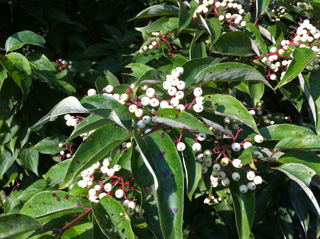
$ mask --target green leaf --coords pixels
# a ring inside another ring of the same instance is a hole
[[[240,56],[250,56],[252,55],[251,48],[251,44],[250,40],[245,33],[238,31],[234,31],[221,35],[218,40],[212,47],[212,52],[221,54],[225,55]]]
[[[317,54],[317,53],[307,48],[299,48],[293,51],[293,59],[285,74],[281,80],[275,88],[276,89],[277,89],[290,82],[300,73],[301,73],[306,66],[312,61]]]
[[[256,26],[249,22],[246,26],[246,33],[251,40],[255,43],[258,49],[261,53],[261,54],[265,54],[269,52],[268,51],[265,43],[262,37],[261,36],[259,31]]]
[[[314,170],[302,164],[298,163],[290,163],[286,164],[283,164],[276,168],[277,170],[281,169],[283,173],[283,171],[285,171],[290,174],[304,182],[307,185],[309,185],[312,179],[312,178],[316,173]]]
[[[186,148],[184,152],[183,150],[182,158],[184,163],[186,178],[187,194],[189,198],[190,202],[197,187],[201,178],[202,172],[202,163],[198,162],[196,158],[197,153],[196,152],[192,150],[192,146],[194,143],[195,138],[192,134],[188,133],[183,133],[182,140],[186,145]]]
[[[252,160],[252,153],[255,151],[261,151],[258,149],[260,148],[256,146],[253,146],[249,147],[243,151],[239,157],[239,158],[241,161],[242,165],[245,165],[251,162]]]
[[[264,85],[263,83],[249,82],[248,82],[250,97],[251,95],[252,104],[253,106],[257,105],[257,104],[262,97],[264,93],[265,89]]]
[[[302,135],[306,136],[309,135],[315,135],[313,131],[307,128],[300,126],[289,124],[280,124],[278,125],[271,125],[260,129],[260,132],[262,136],[266,139],[273,140],[280,140],[284,139],[288,137],[292,137]]]
[[[242,63],[229,62],[227,63],[219,63],[205,68],[200,71],[194,78],[194,83],[211,82],[223,82],[238,81],[261,82],[263,83],[272,89],[272,87],[270,84],[261,73],[250,66]]]
[[[0,61],[1,65],[5,68],[18,86],[20,87],[23,94],[22,103],[24,103],[30,91],[30,88],[32,83],[32,79],[31,77],[32,73],[30,65],[28,59],[24,56],[19,53],[11,52],[13,53],[10,53],[5,56],[0,55]]]
[[[135,135],[135,139],[139,148],[141,154],[149,161],[158,182],[155,186],[158,200],[160,222],[163,234],[165,238],[182,238],[183,197],[184,191],[184,182],[182,165],[175,146],[171,140],[170,136],[161,130],[159,130],[147,136],[142,139]]]
[[[240,239],[245,239],[249,238],[249,237],[254,220],[255,210],[255,195],[254,191],[250,191],[250,190],[246,193],[240,193],[239,188],[239,183],[232,180],[231,179],[230,189],[235,215],[238,234]]]
[[[33,183],[23,191],[17,199],[18,200],[26,201],[30,199],[33,196],[38,193],[42,191],[46,188],[47,185],[45,180],[43,179],[39,179]]]
[[[43,175],[43,178],[47,181],[48,185],[50,185],[61,184],[65,176],[69,165],[71,161],[71,159],[67,159],[51,167],[46,174]]]
[[[62,143],[67,140],[67,137],[63,135],[58,135],[60,136],[54,136],[45,138],[38,142],[33,148],[34,149],[43,154],[54,154],[58,153],[62,150],[59,146],[60,143]]]
[[[170,19],[164,16],[160,18],[155,21],[153,21],[151,25],[148,25],[144,27],[136,27],[135,29],[140,32],[145,33],[160,32],[163,34],[166,34],[160,31],[163,24],[168,22],[169,20]]]
[[[41,224],[35,219],[29,216],[21,214],[11,214],[9,215],[4,215],[0,216],[0,238],[16,238],[30,231],[34,231],[40,228],[41,228]]]
[[[109,124],[113,124],[114,122],[111,120],[98,115],[90,115],[85,119],[80,122],[74,129],[67,141],[69,141],[80,135],[84,133],[87,133],[91,131],[105,126]]]
[[[308,82],[306,83],[308,83],[311,96],[313,98],[317,114],[316,125],[317,131],[319,136],[320,128],[320,96],[319,98],[320,92],[320,83],[318,79],[319,79],[320,73],[319,71],[316,72],[311,74],[311,75]]]
[[[137,16],[130,20],[133,20],[141,18],[148,18],[158,16],[177,16],[179,12],[179,8],[175,6],[169,5],[154,5],[142,10],[139,14],[138,12]]]
[[[106,126],[97,130],[88,137],[80,146],[75,153],[68,167],[67,172],[64,178],[63,182],[60,186],[60,188],[64,188],[69,186],[72,182],[79,174],[83,170],[89,167],[96,162],[100,160],[110,152],[114,148],[119,145],[125,140],[131,137],[126,130],[116,125],[106,125]]]
[[[63,191],[44,191],[38,193],[28,200],[23,206],[20,213],[37,218],[60,212],[64,212],[68,213],[68,211],[76,209],[81,211],[86,209],[81,208],[82,206],[79,199],[68,193]]]
[[[15,161],[16,160],[18,155],[18,151],[16,151],[13,153],[5,149],[4,152],[1,152],[0,157],[0,178],[2,181],[3,177],[3,176]]]
[[[175,128],[179,128],[188,130],[196,132],[203,132],[207,134],[213,134],[213,132],[208,129],[205,125],[191,114],[190,114],[186,112],[180,112],[179,110],[175,109],[162,109],[157,112],[156,116],[153,116],[152,119],[153,122],[165,124]]]
[[[256,3],[256,18],[257,18],[266,13],[266,11],[270,3],[270,0],[257,0]]]
[[[42,125],[48,122],[49,121],[55,121],[58,116],[70,113],[89,113],[89,111],[81,105],[80,101],[75,97],[71,96],[69,96],[61,101],[56,105],[53,108],[48,114],[39,120],[36,124],[32,126],[34,128]]]
[[[86,97],[81,100],[82,105],[92,113],[112,120],[119,125],[124,128],[128,130],[131,130],[132,126],[131,127],[132,121],[132,117],[126,105],[123,105],[116,100],[111,97],[105,95],[101,96],[97,95],[93,95],[93,96]]]
[[[207,24],[210,36],[210,44],[211,48],[212,48],[219,38],[221,33],[221,23],[218,18],[211,17],[213,18],[206,19],[205,21]]]
[[[139,78],[147,72],[154,69],[154,68],[151,67],[144,64],[136,63],[132,63],[127,66],[129,68],[131,68],[132,72],[133,73],[129,74],[135,77]]]
[[[38,171],[39,155],[38,151],[34,149],[28,148],[21,150],[19,154],[20,158],[22,161],[25,167],[32,171],[33,172],[38,176]]]
[[[134,239],[135,237],[130,224],[130,219],[128,215],[123,207],[117,200],[110,196],[105,196],[97,203],[91,203],[93,213],[97,223],[104,234],[108,238],[121,238]],[[119,214],[123,214],[122,216]]]
[[[287,137],[278,142],[275,147],[275,150],[285,150],[292,149],[311,150],[319,150],[320,148],[320,136],[316,135],[296,135],[298,136],[288,137]]]
[[[189,51],[189,56],[190,60],[192,59],[199,58],[203,58],[207,57],[206,48],[206,47],[205,43],[202,42],[198,43],[196,42],[200,34],[198,35],[195,34],[193,39],[191,43],[191,45]]]
[[[320,157],[316,154],[311,152],[303,151],[289,151],[282,155],[278,160],[278,162],[289,164],[287,163],[293,163],[302,164],[312,169],[319,175],[320,175]]]
[[[194,77],[203,69],[210,65],[215,63],[220,58],[216,59],[211,57],[205,57],[207,58],[193,59],[191,60],[182,65],[183,69],[184,69],[184,73],[181,75],[180,80],[185,82],[186,84],[186,88],[194,84]]]
[[[108,84],[108,80],[105,78],[100,76],[98,77],[97,78],[95,82],[95,86],[99,94],[103,94],[104,92],[103,93],[103,88],[107,86]]]
[[[78,224],[69,228],[62,234],[62,238],[64,237],[76,239],[93,239],[94,237],[92,227],[92,223],[90,222],[83,222],[85,223]],[[40,239],[42,239],[41,237]]]
[[[0,91],[1,89],[4,81],[7,77],[7,70],[2,67],[4,66],[0,65]]]
[[[136,81],[133,92],[133,96],[136,97],[136,94],[140,87],[141,86],[145,84],[154,84],[161,83],[163,82],[165,78],[165,74],[164,73],[154,69],[151,69],[146,72]]]
[[[177,2],[179,6],[179,22],[178,33],[180,32],[187,27],[190,23],[192,19],[194,13],[198,7],[198,4],[195,2],[194,1],[190,3],[190,7],[192,8],[187,10],[185,5],[184,4],[181,0],[177,0]]]
[[[31,31],[25,30],[27,31],[22,31],[14,34],[8,38],[5,44],[5,48],[7,52],[19,49],[25,45],[26,44],[34,45],[44,47],[45,41],[45,39],[41,36]]]
[[[208,102],[205,103],[205,105],[210,102],[210,106],[214,109],[213,110],[209,109],[208,108],[208,112],[212,112],[216,114],[222,113],[222,114],[231,118],[234,118],[239,121],[243,123],[251,128],[256,132],[259,133],[259,131],[255,122],[255,121],[252,116],[248,111],[242,104],[242,103],[235,98],[229,95],[215,94],[213,95],[209,95],[205,96],[205,98]]]
[[[109,71],[108,70],[105,74],[107,78],[109,84],[115,86],[121,85],[120,84],[120,83],[116,76],[111,72]]]

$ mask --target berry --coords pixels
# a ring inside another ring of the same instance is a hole
[[[203,174],[207,173],[208,169],[208,167],[204,166],[202,168],[202,174]]]
[[[200,151],[201,149],[201,144],[199,143],[194,143],[192,147],[192,150],[196,152]]]
[[[148,88],[146,92],[146,95],[151,98],[155,96],[155,89],[153,88]]]
[[[128,149],[132,147],[132,143],[131,142],[127,142],[126,144],[126,148],[128,148]]]
[[[139,118],[143,116],[143,110],[141,109],[137,109],[135,112],[135,116]]]
[[[223,166],[227,166],[229,163],[229,159],[227,158],[222,158],[220,162],[221,165]]]
[[[251,181],[252,179],[253,181],[255,177],[255,173],[253,171],[249,171],[247,174],[247,179]]]
[[[115,172],[119,172],[121,170],[121,166],[117,164],[116,163],[113,167],[113,168]]]
[[[103,165],[108,167],[109,165],[110,167],[110,162],[109,158],[107,158],[103,160]]]
[[[177,91],[175,95],[176,98],[179,99],[179,100],[184,98],[184,92],[182,91]]]
[[[254,181],[253,179],[253,183],[257,185],[262,183],[262,180],[261,176],[255,176]]]
[[[107,195],[106,193],[102,193],[99,195],[99,199],[101,199]]]
[[[94,197],[92,196],[96,196],[96,189],[90,189],[88,192],[89,196]]]
[[[208,158],[212,156],[212,152],[211,151],[207,149],[208,150],[206,150],[203,152],[204,158]]]
[[[246,149],[252,146],[253,145],[249,142],[245,142],[243,145],[243,148]]]
[[[239,143],[233,143],[231,146],[232,150],[236,152],[240,151],[241,147]]]
[[[135,113],[135,111],[139,108],[135,105],[130,105],[129,108],[129,112],[134,113]]]
[[[170,96],[174,96],[176,94],[177,90],[175,87],[171,87],[168,89],[168,93]]]
[[[196,97],[196,104],[201,104],[201,105],[205,103],[205,98],[202,96],[198,96],[200,97]]]
[[[141,120],[137,122],[137,126],[141,129],[145,128],[146,126],[146,125],[143,120]]]
[[[109,85],[105,87],[105,91],[108,93],[112,93],[114,91],[114,87],[111,85]]]
[[[155,98],[154,98],[150,100],[150,105],[153,107],[158,107],[160,104],[159,100]]]
[[[262,143],[263,141],[263,137],[260,135],[256,135],[254,138],[255,142],[258,143]]]
[[[233,172],[232,175],[232,179],[235,181],[239,181],[240,179],[240,174],[237,172]]]
[[[248,187],[246,185],[242,185],[239,187],[239,191],[242,193],[246,193],[248,191]]]
[[[181,112],[185,111],[185,106],[182,104],[178,104],[180,105],[177,105],[176,109],[177,109]]]
[[[239,159],[234,159],[232,162],[233,166],[236,168],[241,168],[242,166],[241,160]]]
[[[96,95],[97,93],[95,89],[89,89],[87,93],[88,96]]]
[[[151,117],[147,115],[145,117],[144,115],[142,119],[145,124],[149,124],[151,121]]]
[[[231,122],[229,118],[227,117],[225,117],[223,121],[225,125],[226,123],[226,125],[229,124]]]
[[[177,84],[177,88],[180,90],[184,90],[186,85],[185,82],[181,81],[180,80]]]
[[[193,93],[195,97],[202,96],[203,92],[201,88],[200,87],[196,87],[193,92]]]
[[[172,86],[170,82],[169,81],[165,81],[163,84],[163,88],[166,90],[170,90],[168,89]]]
[[[147,106],[150,104],[150,98],[146,96],[144,97],[143,97],[141,101],[142,105]]]
[[[135,209],[136,205],[136,203],[132,201],[131,200],[128,204],[128,208],[132,209],[133,211]]]
[[[200,141],[205,141],[207,137],[205,133],[200,133],[197,135],[197,139]]]
[[[230,179],[229,178],[225,178],[221,180],[221,184],[224,186],[229,186],[230,184]]]
[[[203,109],[203,105],[199,104],[195,104],[193,107],[193,110],[198,113],[202,112],[204,108]]]
[[[178,98],[174,97],[170,100],[170,104],[175,107],[179,105],[179,103],[180,103]]]
[[[104,189],[106,192],[110,192],[113,188],[113,187],[111,183],[107,183],[104,185]]]
[[[222,171],[220,171],[219,174],[219,179],[221,180],[225,178],[226,178],[226,173]]]
[[[122,94],[120,97],[120,100],[125,102],[129,100],[129,95],[125,93],[126,94]]]
[[[255,190],[256,189],[256,185],[252,182],[248,182],[250,183],[247,183],[247,186],[249,190]]]
[[[169,107],[169,103],[166,101],[161,101],[160,106],[160,108],[165,109],[163,108],[168,108]]]
[[[197,155],[197,161],[198,159],[201,163],[204,159],[204,155],[202,153]]]
[[[124,195],[124,191],[121,189],[117,189],[115,192],[115,197],[120,198],[122,198]]]
[[[220,171],[221,169],[221,165],[217,163],[216,162],[213,166],[213,170],[216,171]]]
[[[210,156],[208,159],[207,157],[204,161],[205,166],[210,167],[212,166],[212,159]]]
[[[186,149],[186,145],[182,142],[179,142],[176,147],[177,147],[177,150],[181,152],[185,150]]]
[[[107,171],[107,175],[110,177],[114,176],[115,172],[115,170],[113,169],[108,169]]]

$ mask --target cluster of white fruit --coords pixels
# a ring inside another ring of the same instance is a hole
[[[286,8],[282,6],[279,6],[279,7],[275,5],[276,7],[270,11],[273,13],[271,15],[270,13],[271,21],[274,22],[282,20],[280,19],[286,16],[287,15]]]
[[[91,188],[93,185],[94,175],[96,171],[100,169],[101,165],[100,162],[97,162],[90,167],[82,171],[80,174],[82,178],[82,180],[78,181],[78,186],[82,188],[87,188],[85,187]]]
[[[67,126],[71,126],[73,127],[77,126],[78,122],[78,119],[75,117],[68,114],[67,113],[64,117],[65,121],[66,119],[66,124]]]
[[[66,155],[65,150],[61,150],[60,153],[61,157],[67,156],[65,157],[70,158],[72,156],[71,153],[67,153]],[[60,148],[63,148],[63,144],[61,142],[59,145]]]
[[[241,3],[237,3],[233,0],[213,1],[215,0],[203,0],[201,4],[199,0],[195,0],[199,5],[195,12],[192,18],[196,18],[198,13],[199,14],[205,14],[214,13],[216,16],[220,21],[220,22],[225,21],[231,24],[235,24],[239,26],[244,27],[247,25],[246,21],[243,21],[243,15],[245,15],[246,14]]]
[[[160,46],[161,44],[166,42],[171,39],[172,40],[174,40],[176,36],[175,35],[174,33],[163,34],[160,32],[153,32],[151,33],[153,37],[147,39],[149,40],[144,43],[139,51],[140,55],[148,50],[150,50]]]
[[[55,62],[59,65],[59,70],[62,71],[66,68],[71,69],[72,67],[73,62],[71,61],[67,61],[60,58],[58,61]]]
[[[222,198],[220,197],[215,197],[215,196],[211,194],[212,195],[210,195],[206,198],[204,199],[204,203],[210,205],[218,204],[218,203],[222,201]]]
[[[36,51],[34,49],[30,49],[30,46],[28,45],[26,46],[21,49],[23,54],[27,57],[31,54],[29,53]]]
[[[313,69],[318,70],[320,67],[318,63],[320,56],[320,50],[317,45],[318,45],[320,38],[320,32],[311,24],[309,20],[304,20],[296,30],[295,36],[291,41],[287,40],[281,40],[279,47],[271,47],[270,54],[263,57],[261,61],[268,66],[268,75],[270,80],[278,80],[278,75],[280,72],[280,81],[284,76],[287,69],[290,65],[293,59],[293,51],[297,48],[307,48],[313,51],[318,53],[311,64],[313,64]],[[310,65],[308,68],[312,69]]]

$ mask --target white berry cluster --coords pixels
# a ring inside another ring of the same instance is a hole
[[[58,68],[61,72],[65,69],[68,68],[66,69],[71,69],[72,67],[73,62],[71,61],[67,61],[60,58],[60,59],[56,61],[56,64],[58,64]]]
[[[64,118],[66,121],[66,125],[69,126],[75,127],[78,123],[78,119],[76,117],[69,115],[71,114],[66,114],[64,117]]]
[[[256,108],[249,110],[249,113],[253,116],[257,116],[260,120],[260,122],[269,125],[267,124],[273,125],[275,123],[273,119],[272,121],[272,114],[267,111],[264,107],[264,101],[260,99],[256,106]],[[262,124],[258,124],[256,125],[260,125]]]
[[[27,45],[21,49],[23,54],[27,57],[31,54],[29,53],[36,51],[34,49],[30,49],[30,47],[31,46]]]
[[[82,171],[80,174],[82,178],[82,180],[78,181],[78,186],[82,188],[91,188],[93,185],[94,175],[96,171],[100,169],[101,165],[100,162],[97,162],[90,167]]]
[[[65,158],[70,158],[72,155],[72,151],[70,151],[70,150],[67,145],[67,147],[63,147],[65,146],[61,143],[60,142],[59,147],[64,149],[65,150],[61,150],[60,153],[60,157],[62,158],[67,157]],[[67,150],[67,154],[66,152]]]
[[[296,30],[294,38],[290,40],[281,40],[279,47],[271,47],[269,54],[264,56],[261,60],[268,68],[267,69],[269,79],[272,80],[282,79],[291,63],[293,58],[293,51],[297,48],[308,48],[319,54],[313,59],[315,60],[311,63],[314,69],[316,70],[320,68],[319,64],[318,64],[320,56],[320,50],[318,46],[320,38],[320,33],[318,29],[311,24],[309,20],[304,20]],[[308,70],[313,68],[309,65]]]
[[[247,23],[243,20],[243,16],[247,15],[246,14],[245,10],[243,9],[243,5],[239,3],[237,3],[233,0],[224,0],[220,1],[208,0],[203,0],[201,4],[199,0],[195,0],[199,5],[192,18],[196,18],[198,13],[199,14],[214,14],[218,18],[220,22],[224,21],[230,24],[231,25],[235,24],[236,26],[245,27]]]
[[[128,200],[129,199],[125,199],[122,203],[122,205],[125,209],[127,213],[129,216],[133,216],[135,213],[140,214],[142,211],[140,206],[135,204],[137,203],[136,202]]]
[[[276,7],[271,10],[272,14],[270,14],[271,20],[273,22],[281,21],[281,18],[283,18],[287,15],[286,8],[282,6],[279,6],[279,8],[276,4],[275,6]]]
[[[165,43],[169,44],[169,48],[170,47],[169,40],[174,40],[176,37],[174,33],[171,33],[163,34],[160,32],[153,32],[150,34],[154,37],[147,38],[149,39],[144,43],[139,51],[140,55],[141,54],[147,51],[155,48],[160,46],[160,45]]]
[[[209,196],[204,199],[204,203],[209,205],[213,205],[217,204],[222,201],[222,198],[220,197],[215,197],[214,195],[210,194]]]

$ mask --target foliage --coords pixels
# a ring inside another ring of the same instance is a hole
[[[11,10],[12,18],[24,20],[11,23],[8,14],[4,23],[3,52],[0,56],[0,125],[1,129],[0,166],[2,209],[4,213],[0,216],[1,238],[280,238],[319,238],[320,123],[318,75],[320,71],[319,60],[319,3],[315,1],[296,2],[292,1],[141,1],[130,1],[64,2],[38,1],[11,1],[0,4]],[[17,18],[18,13],[26,18]]]

